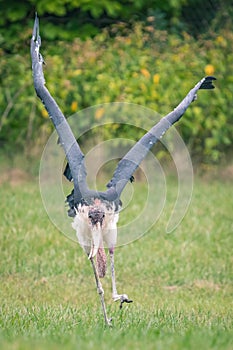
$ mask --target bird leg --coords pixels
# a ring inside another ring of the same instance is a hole
[[[101,303],[104,316],[105,322],[105,323],[107,326],[111,326],[111,318],[110,320],[107,316],[107,313],[104,298],[104,291],[101,284],[97,271],[93,257],[91,257],[90,260],[92,264],[94,274],[97,288],[97,291],[100,296]]]
[[[114,248],[110,248],[109,250],[110,256],[111,272],[112,284],[112,297],[114,301],[120,301],[120,309],[121,309],[124,302],[129,303],[133,302],[133,300],[130,300],[126,294],[118,294],[117,292],[115,275],[114,258]]]

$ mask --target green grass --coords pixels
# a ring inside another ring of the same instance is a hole
[[[169,216],[171,206],[169,202],[155,227],[141,239],[116,250],[116,268],[119,291],[126,293],[135,301],[119,310],[119,304],[111,302],[110,278],[109,273],[103,281],[108,312],[113,318],[113,326],[110,330],[105,328],[90,264],[79,246],[59,233],[49,220],[43,208],[37,183],[26,183],[21,186],[13,187],[6,185],[0,187],[0,206],[1,218],[0,235],[1,239],[0,290],[0,349],[26,349],[162,349],[205,349],[228,350],[232,349],[233,334],[232,329],[232,279],[232,241],[233,223],[232,219],[233,197],[233,184],[218,181],[208,182],[196,179],[191,206],[180,226],[171,234],[165,234],[166,221]],[[170,199],[174,198],[173,181],[168,183]],[[134,215],[129,209],[128,215]]]

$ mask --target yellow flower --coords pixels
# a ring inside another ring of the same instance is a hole
[[[146,92],[147,90],[147,88],[145,84],[143,82],[142,84],[141,82],[140,87],[143,92]]]
[[[73,71],[73,76],[77,76],[81,74],[82,72],[82,70],[81,69],[77,69]]]
[[[104,114],[105,111],[103,107],[101,107],[97,109],[95,113],[95,119],[97,120],[101,119]]]
[[[77,101],[73,101],[71,104],[71,110],[72,112],[76,112],[78,108],[78,102]]]
[[[46,109],[44,107],[41,112],[41,113],[43,117],[44,118],[48,118],[48,113]]]
[[[215,70],[213,65],[209,64],[205,66],[205,74],[207,75],[211,75],[209,76],[213,75]]]
[[[224,39],[220,34],[218,37],[217,35],[216,42],[222,44],[220,43],[224,42]]]
[[[160,79],[160,75],[158,74],[154,74],[153,79],[154,84],[159,84]]]
[[[150,78],[150,73],[147,69],[143,68],[142,67],[141,72],[144,76],[144,77],[149,78]]]
[[[226,47],[227,46],[227,42],[225,38],[223,36],[219,35],[220,36],[217,36],[216,40],[217,44],[221,45],[222,47]]]
[[[154,89],[151,93],[151,96],[153,99],[157,99],[158,98],[158,94]]]

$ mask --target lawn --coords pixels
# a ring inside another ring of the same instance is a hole
[[[110,330],[104,326],[100,305],[90,264],[80,247],[60,233],[49,220],[43,207],[37,182],[25,182],[16,186],[5,184],[0,187],[1,236],[0,295],[0,348],[16,350],[39,349],[169,349],[204,349],[229,350],[233,348],[232,318],[233,314],[232,296],[233,288],[232,260],[233,226],[232,214],[233,204],[233,188],[231,183],[218,180],[206,181],[195,177],[192,201],[187,214],[178,228],[172,234],[166,234],[165,229],[171,206],[168,202],[155,226],[140,239],[116,250],[116,269],[119,292],[127,293],[134,302],[125,306],[120,311],[119,304],[111,302],[110,276],[109,271],[103,282],[108,312],[113,319],[113,326]],[[168,186],[171,199],[173,195],[173,180],[169,180]],[[134,186],[139,186],[143,194],[143,185],[135,183]],[[134,215],[130,209],[127,215]]]

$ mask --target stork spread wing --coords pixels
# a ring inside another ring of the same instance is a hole
[[[39,21],[36,14],[31,42],[31,50],[32,66],[34,85],[37,94],[43,103],[55,127],[59,137],[59,142],[62,146],[65,152],[70,168],[74,182],[74,192],[75,202],[79,202],[83,196],[83,193],[88,193],[88,189],[86,183],[86,171],[84,161],[84,156],[74,136],[66,119],[54,99],[45,86],[45,81],[43,71],[43,58],[39,51],[41,44],[41,40],[39,32]]]
[[[88,188],[86,180],[87,175],[84,162],[84,156],[76,140],[66,119],[54,99],[45,86],[45,81],[43,71],[43,58],[40,53],[41,39],[39,33],[39,21],[36,14],[31,42],[32,71],[33,71],[34,86],[37,94],[43,103],[54,125],[59,137],[59,142],[63,148],[68,162],[64,175],[70,180],[74,181],[74,189],[67,199],[70,206],[69,216],[75,216],[75,207],[80,203],[84,202],[88,203],[95,198],[100,198],[109,202],[115,202],[117,208],[120,201],[120,196],[128,181],[132,180],[133,174],[154,144],[158,141],[171,126],[180,119],[188,107],[196,98],[197,91],[200,89],[214,89],[212,81],[217,79],[209,76],[202,79],[187,95],[183,100],[173,111],[163,118],[135,144],[119,163],[110,181],[107,185],[107,190],[104,192],[93,191]]]
[[[197,83],[194,88],[190,90],[190,91],[178,106],[174,110],[164,117],[133,146],[126,155],[122,158],[117,167],[110,182],[107,185],[108,188],[115,188],[119,197],[127,183],[131,179],[133,174],[147,154],[151,148],[165,133],[170,127],[180,119],[188,107],[197,97],[197,91],[200,89],[213,89],[214,87],[212,81],[217,79],[211,76],[207,76]]]

